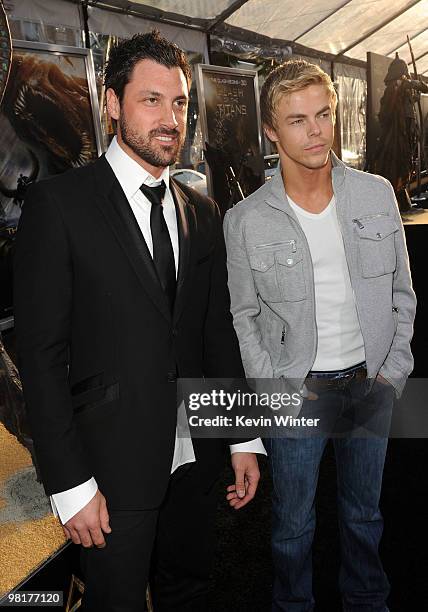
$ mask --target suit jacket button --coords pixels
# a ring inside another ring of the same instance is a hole
[[[177,337],[178,333],[178,329],[177,328],[173,328],[172,331],[172,335],[173,337]]]
[[[167,379],[168,382],[171,383],[175,383],[176,381],[176,374],[173,372],[168,372]]]

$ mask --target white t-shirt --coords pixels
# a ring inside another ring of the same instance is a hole
[[[315,292],[315,306],[318,340],[317,351],[312,370],[319,371],[333,371],[347,368],[365,361],[365,351],[346,259],[342,237],[336,211],[336,204],[334,196],[326,208],[319,214],[309,212],[300,207],[287,196],[292,207],[307,238],[313,265]]]

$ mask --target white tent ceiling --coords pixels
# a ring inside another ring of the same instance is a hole
[[[428,0],[298,0],[207,0],[101,0],[89,0],[89,5],[121,9],[150,18],[214,33],[228,32],[232,36],[234,27],[249,32],[249,36],[260,35],[287,43],[294,42],[324,53],[365,61],[367,51],[394,57],[396,50],[409,64],[411,60],[406,40],[406,34],[410,37],[417,62],[418,72],[428,74]]]

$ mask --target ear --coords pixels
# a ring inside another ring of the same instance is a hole
[[[279,138],[274,128],[271,127],[265,124],[264,124],[263,128],[266,135],[268,139],[272,142],[278,142]]]
[[[112,88],[108,88],[106,92],[106,104],[108,113],[112,119],[118,121],[120,114],[120,102],[115,92]]]

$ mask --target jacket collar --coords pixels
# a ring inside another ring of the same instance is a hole
[[[272,207],[285,212],[297,220],[297,216],[289,203],[286,193],[280,168],[266,186],[267,190],[265,198],[266,203]],[[332,163],[332,175],[333,191],[336,197],[336,201],[340,201],[345,182],[345,176],[347,168],[345,164],[331,150],[330,154]]]

